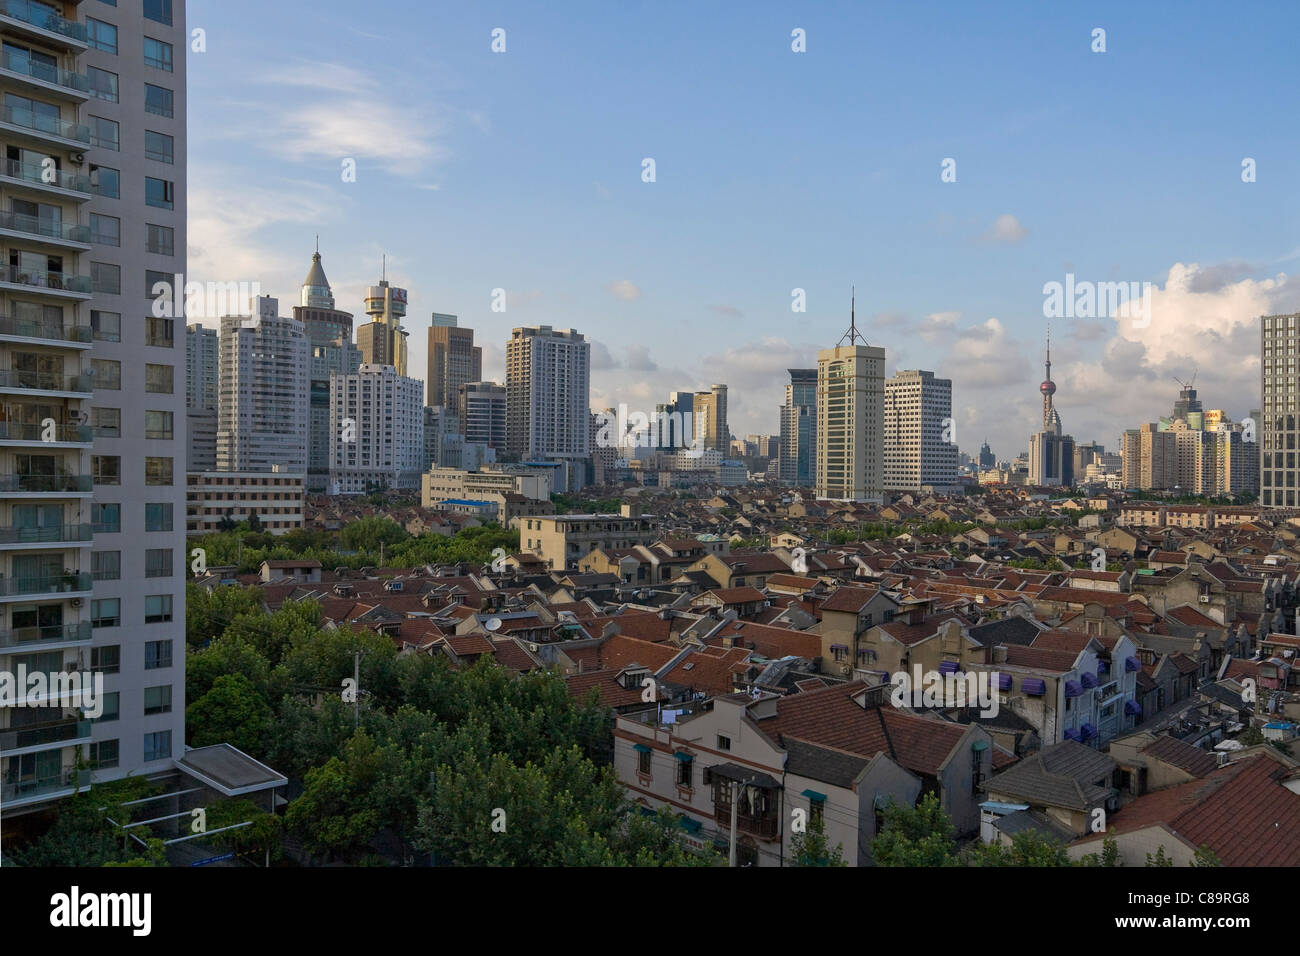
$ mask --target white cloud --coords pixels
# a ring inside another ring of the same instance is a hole
[[[615,297],[625,301],[633,301],[638,299],[642,296],[642,292],[640,288],[630,281],[625,279],[621,279],[610,282],[606,287]]]
[[[997,218],[989,229],[980,237],[984,242],[1015,244],[1022,242],[1027,235],[1027,230],[1013,214],[1003,214]]]

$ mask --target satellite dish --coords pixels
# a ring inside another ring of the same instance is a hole
[[[486,629],[491,632],[496,632],[501,628],[502,622],[500,618],[495,616],[488,619],[485,624]]]

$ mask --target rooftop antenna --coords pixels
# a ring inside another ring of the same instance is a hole
[[[846,339],[850,346],[854,345],[859,339],[864,346],[868,345],[867,340],[856,330],[855,311],[855,286],[851,288],[851,321],[850,328],[841,339],[839,344],[843,345]]]
[[[386,254],[383,254],[381,258],[381,282],[386,281]]]
[[[319,234],[316,234],[315,240],[315,251],[318,256],[319,253]]]

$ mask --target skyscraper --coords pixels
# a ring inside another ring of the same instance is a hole
[[[791,381],[785,388],[785,402],[780,411],[779,476],[782,481],[799,485],[810,485],[815,481],[816,473],[817,378],[819,370],[815,369],[788,369]]]
[[[209,409],[215,411],[218,406],[219,348],[217,330],[196,323],[187,326],[186,339],[186,403],[188,409]]]
[[[474,345],[473,329],[457,327],[457,316],[433,313],[433,323],[428,331],[427,363],[428,367],[426,404],[430,406],[456,407],[459,387],[467,383],[478,383],[482,377],[482,348]]]
[[[1297,326],[1300,322],[1300,314],[1261,316],[1261,386],[1262,403],[1258,431],[1261,460],[1259,476],[1260,504],[1266,507],[1296,507],[1300,473],[1296,463],[1297,445],[1300,438],[1300,379],[1297,375],[1297,358],[1300,354],[1300,342],[1297,338]]]
[[[1057,387],[1051,378],[1050,343],[1050,332],[1049,328],[1045,364],[1045,377],[1040,386],[1040,392],[1043,398],[1042,429],[1031,436],[1029,452],[1029,484],[1046,487],[1061,486],[1071,486],[1074,482],[1074,443],[1071,436],[1062,434],[1062,426],[1060,416],[1054,407],[1053,400]]]
[[[428,465],[424,443],[423,383],[398,374],[393,366],[363,363],[356,373],[334,375],[331,379],[332,390],[330,432],[332,444],[330,483],[334,493],[350,493],[384,489],[417,489],[421,486],[420,476]]]
[[[583,474],[589,459],[590,393],[590,343],[576,330],[555,330],[550,326],[515,328],[507,345],[507,418],[506,451],[510,457],[563,463],[567,471],[564,480],[555,482],[556,489],[578,490],[584,482]]]
[[[883,430],[885,349],[871,347],[856,329],[855,306],[851,301],[851,324],[840,344],[818,352],[817,415],[817,461],[816,494],[820,499],[880,501],[883,488]]]
[[[217,442],[217,470],[245,472],[271,471],[275,466],[292,473],[306,473],[308,461],[310,349],[302,322],[278,316],[278,300],[264,295],[252,302],[253,317],[229,316],[221,319],[220,409]]]
[[[507,388],[499,383],[474,381],[459,384],[454,405],[462,426],[465,442],[484,444],[502,454],[506,449]]]
[[[400,326],[407,309],[407,290],[391,286],[384,277],[377,286],[368,287],[364,309],[371,318],[371,322],[360,327],[357,331],[357,345],[361,352],[363,364],[381,364],[392,365],[400,376],[407,376],[407,332]]]
[[[884,488],[890,491],[950,490],[957,484],[957,445],[951,440],[952,380],[936,378],[933,372],[921,370],[903,370],[884,382]]]
[[[694,396],[692,406],[693,415],[692,426],[695,436],[702,436],[704,449],[718,451],[725,457],[730,456],[730,435],[727,413],[727,386],[723,384],[713,384],[709,392],[697,392]],[[693,437],[688,436],[686,444],[691,444]]]

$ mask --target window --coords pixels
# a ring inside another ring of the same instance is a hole
[[[93,483],[97,485],[119,485],[121,476],[120,469],[120,456],[108,456],[94,455],[92,459],[92,467]]]
[[[91,241],[103,245],[120,246],[120,232],[121,222],[119,218],[95,213],[90,213],[90,221]]]
[[[146,345],[170,348],[174,347],[174,320],[148,316],[146,320]]]
[[[174,163],[174,142],[172,136],[154,131],[145,130],[145,146],[146,158],[170,164]]]
[[[120,342],[121,318],[120,313],[91,310],[91,323],[94,339],[98,341],[115,342]],[[103,385],[96,381],[96,387],[110,387]],[[98,371],[95,377],[98,378]]]
[[[117,408],[109,408],[93,407],[91,411],[93,433],[96,438],[104,437],[109,438],[121,437],[121,410]]]
[[[165,394],[173,394],[174,368],[168,365],[145,364],[146,373],[145,388],[146,392]]]
[[[693,758],[689,757],[684,757],[679,755],[677,759],[678,763],[676,782],[678,786],[689,787],[693,786]]]
[[[92,164],[90,174],[92,190],[99,197],[116,199],[120,198],[120,171],[116,169]]]
[[[146,485],[173,485],[173,459],[169,457],[146,457],[145,462]]]
[[[145,576],[150,578],[157,577],[172,577],[174,569],[173,549],[165,548],[161,549],[147,549],[145,553],[146,561]]]
[[[96,628],[120,626],[120,599],[116,598],[91,600],[91,615],[92,627]],[[114,660],[114,669],[108,672],[116,673],[117,660]],[[117,651],[116,645],[112,650]]]
[[[171,685],[166,685],[151,687],[146,687],[144,691],[144,715],[147,716],[171,712]]]
[[[174,255],[174,231],[172,227],[154,224],[147,224],[147,238],[146,247],[148,252],[170,256]],[[148,289],[154,289],[151,284]]]
[[[162,595],[150,595],[145,597],[145,623],[159,623],[173,621],[173,597],[170,593]]]
[[[92,503],[91,514],[94,533],[120,533],[120,503]]]
[[[146,112],[170,118],[174,116],[173,91],[169,89],[146,83],[145,88],[145,108]]]
[[[146,762],[169,758],[171,757],[171,730],[149,733],[144,735],[144,758]]]
[[[116,55],[118,53],[117,34],[116,26],[88,17],[86,21],[88,32],[88,42],[91,47],[98,50]]]
[[[145,439],[173,440],[173,415],[172,411],[146,410],[145,415]]]
[[[824,819],[825,803],[825,799],[810,798],[809,809],[809,824],[811,828],[819,830],[823,827]]]
[[[169,72],[173,70],[172,61],[172,55],[173,49],[171,44],[148,37],[144,37],[144,65]]]
[[[90,132],[90,145],[116,151],[120,151],[120,125],[115,121],[101,117],[91,115],[87,116]]]
[[[89,745],[90,761],[92,769],[104,769],[117,767],[119,762],[119,743],[117,739],[93,742]]]
[[[119,265],[104,263],[98,263],[91,261],[91,274],[93,290],[97,293],[121,295],[121,270]]]
[[[156,302],[161,299],[164,305],[170,305],[168,298],[171,293],[173,285],[174,274],[155,270],[146,270],[145,283],[146,297]],[[168,314],[175,314],[169,307],[156,310]]]
[[[729,736],[721,734],[717,734],[717,749],[730,752],[731,747],[731,740]]]
[[[91,66],[87,68],[89,91],[93,96],[109,102],[119,102],[118,84],[119,78],[117,74]]]
[[[146,177],[146,204],[152,206],[171,210],[174,206],[174,184],[170,181],[150,177]]]
[[[120,716],[120,692],[105,692],[102,696],[102,711],[100,716],[91,720],[96,723],[110,722],[118,720]]]
[[[651,774],[652,762],[651,764],[652,752],[648,749],[638,751],[638,773],[647,776]]]
[[[95,389],[120,390],[121,386],[121,364],[118,360],[100,359],[92,359],[93,384]]]
[[[172,12],[172,0],[144,0],[144,17],[159,23],[169,26],[173,25]]]
[[[145,512],[145,532],[173,532],[173,516],[172,505],[169,501],[162,503],[146,503]]]
[[[159,669],[172,666],[172,640],[160,640],[158,641],[150,641],[145,643],[145,669]]]
[[[92,576],[95,581],[106,580],[120,580],[120,565],[121,551],[93,551],[91,556],[92,560]]]
[[[117,674],[120,669],[120,645],[106,645],[108,646],[92,647],[90,657],[92,671],[105,674]]]

